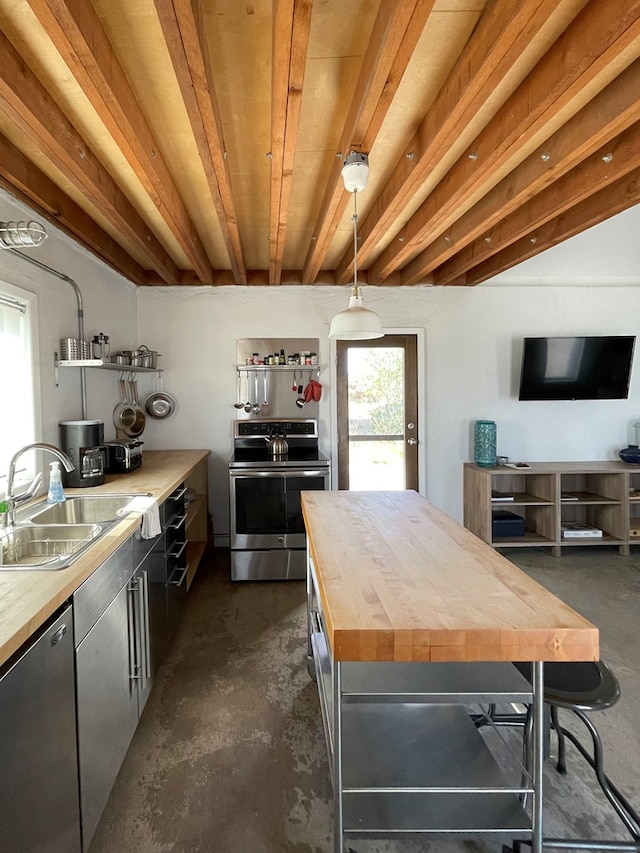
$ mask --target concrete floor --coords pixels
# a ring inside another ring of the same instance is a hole
[[[93,841],[89,853],[307,853],[329,853],[332,849],[332,795],[316,689],[306,673],[305,594],[303,582],[230,584],[226,552],[215,551],[203,562],[189,595],[187,611],[157,681]],[[640,808],[640,634],[637,611],[640,594],[640,549],[627,559],[608,547],[566,548],[558,559],[543,549],[510,549],[506,556],[600,627],[602,656],[617,674],[623,691],[619,703],[594,719],[605,740],[607,771],[635,805]],[[591,781],[591,773],[573,751],[569,753],[569,776],[560,778],[549,761],[545,770],[547,835],[627,839],[626,834]],[[356,853],[405,853],[501,850],[501,842],[485,843],[419,840],[403,842],[350,842]]]

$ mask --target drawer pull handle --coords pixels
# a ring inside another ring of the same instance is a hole
[[[168,552],[168,556],[178,558],[180,557],[187,545],[186,539],[184,543],[180,543],[179,547],[177,551],[172,550]]]
[[[168,584],[171,585],[180,586],[184,579],[189,568],[188,564],[184,569],[176,569],[168,580]],[[172,579],[176,572],[179,572],[179,579]]]

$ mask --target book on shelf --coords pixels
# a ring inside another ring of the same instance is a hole
[[[561,523],[562,538],[602,538],[603,534],[602,530],[591,526],[581,522],[573,522],[565,521]]]
[[[516,496],[494,491],[492,491],[492,502],[513,502]]]

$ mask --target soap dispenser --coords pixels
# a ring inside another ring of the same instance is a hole
[[[47,498],[47,502],[54,504],[63,502],[66,500],[62,483],[60,464],[58,461],[53,461],[50,465],[49,485]]]

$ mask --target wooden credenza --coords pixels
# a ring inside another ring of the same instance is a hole
[[[496,548],[549,546],[556,557],[564,547],[616,545],[624,556],[629,554],[630,545],[640,542],[640,466],[614,461],[556,462],[532,463],[529,468],[520,469],[501,466],[484,468],[472,462],[464,464],[464,526],[484,541]],[[497,535],[493,528],[494,512],[507,510],[524,520],[524,534],[513,536]],[[602,536],[566,538],[562,529],[564,524],[578,522],[601,531]]]

